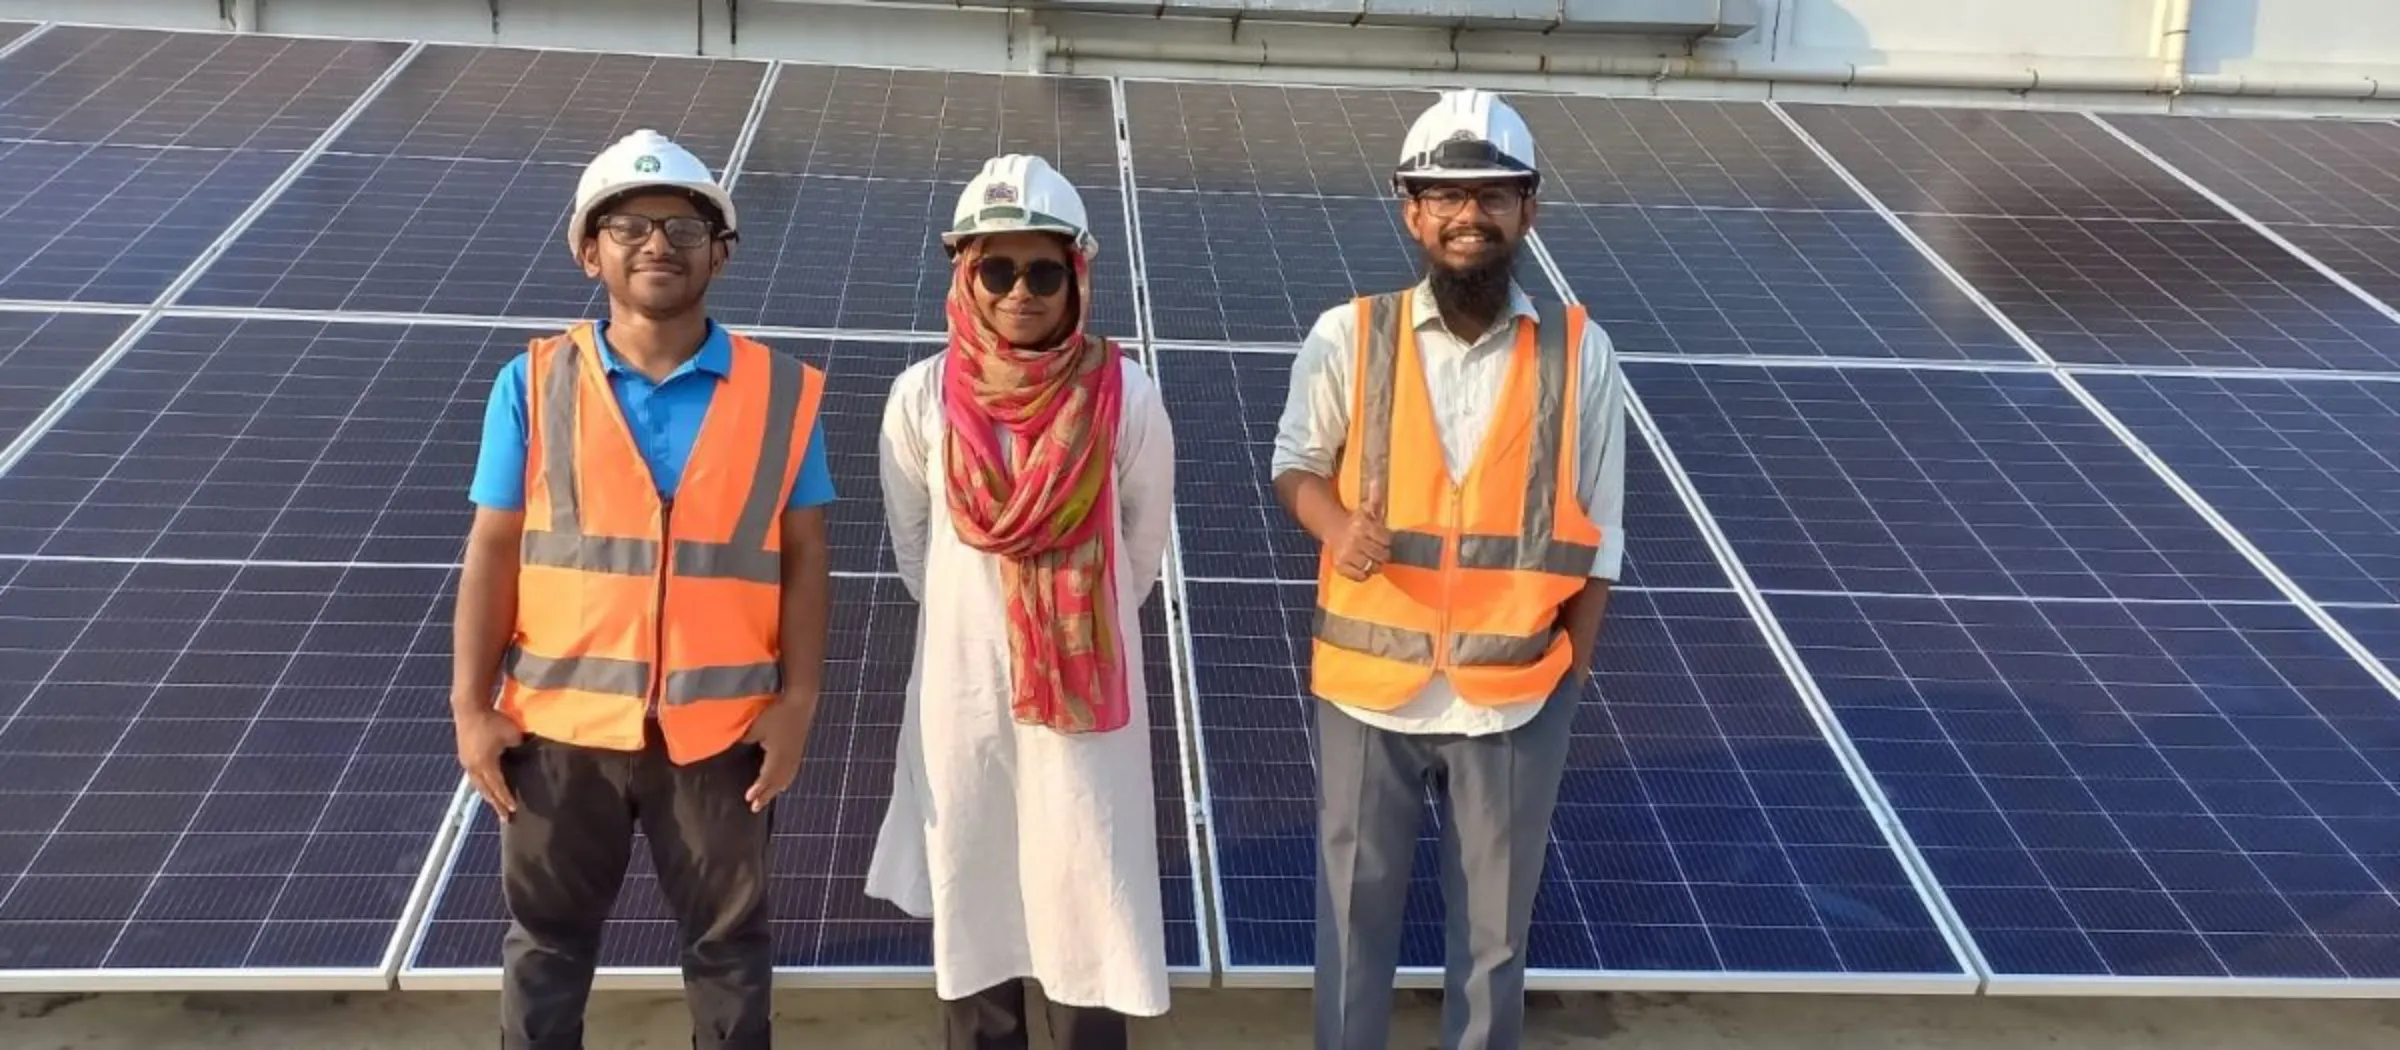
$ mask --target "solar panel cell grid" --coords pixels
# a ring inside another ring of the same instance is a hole
[[[2400,228],[2400,128],[2387,123],[2297,119],[2185,117],[2109,114],[2102,118],[2257,220],[2271,224],[2319,223]]]
[[[1437,97],[1432,92],[1127,81],[1124,87],[1132,158],[1138,189],[1389,198],[1391,179],[1409,123]]]
[[[1933,599],[1771,595],[1771,605],[1998,977],[2299,978],[2359,979],[2400,977],[2400,900],[2393,896],[2392,845],[2400,831],[2400,707],[2327,637],[2291,606],[1942,601]]]
[[[2279,226],[2276,233],[2387,305],[2400,304],[2400,227]]]
[[[1284,407],[1292,355],[1179,349],[1160,351],[1158,371],[1170,415],[1176,420],[1179,488],[1207,496],[1180,500],[1177,508],[1184,572],[1202,578],[1298,582],[1316,579],[1318,547],[1282,510],[1272,491],[1272,463],[1277,424]],[[1727,582],[1639,431],[1628,427],[1624,509],[1627,550],[1621,584],[1631,587],[1727,587]]]
[[[2313,598],[2321,601],[2400,603],[2400,383],[2091,375],[2081,380],[2145,444]]]
[[[449,678],[442,610],[451,575],[444,569],[244,567],[94,562],[15,562],[0,571],[0,683],[14,700],[0,729],[0,776],[12,798],[0,834],[0,935],[7,969],[344,969],[372,975],[402,930],[398,923],[458,780],[443,703]]]
[[[1044,158],[1083,194],[1119,184],[1114,111],[1109,82],[1096,78],[1008,76],[948,72],[789,64],[782,67],[743,166],[744,179],[757,174],[882,178],[962,184],[972,178],[988,158],[1009,153],[1030,153]],[[944,189],[945,209],[957,190]]]
[[[20,142],[0,144],[0,164],[25,174],[0,188],[0,220],[16,234],[19,250],[0,270],[0,297],[149,305],[293,162],[293,155],[266,152]]]
[[[2400,605],[2337,607],[2329,610],[2332,616],[2385,666],[2400,674]]]
[[[473,512],[467,497],[489,397],[501,368],[539,333],[526,330],[169,318],[148,333],[8,474],[0,477],[0,553],[90,557],[285,559],[446,564],[456,559]],[[829,389],[821,407],[839,500],[830,518],[838,571],[869,571],[886,564],[874,484],[877,423],[891,379],[924,350],[903,345],[785,340],[773,345],[827,371]]]
[[[1729,595],[1670,594],[1618,591],[1599,648],[1595,685],[1581,698],[1541,893],[1536,897],[1528,962],[1533,971],[1704,972],[1735,978],[1760,975],[1954,975],[1958,968],[1899,863],[1738,603]],[[1230,970],[1305,969],[1314,961],[1315,791],[1309,724],[1322,713],[1305,693],[1309,587],[1278,584],[1193,584],[1188,587],[1197,697]],[[1422,973],[1444,960],[1435,851],[1442,813],[1429,801],[1420,830],[1401,945],[1401,966]]]
[[[0,62],[0,137],[94,144],[303,150],[322,134],[406,48],[400,44],[57,25]]]
[[[1526,121],[1537,144],[1545,197],[1585,205],[1636,205],[1693,207],[1867,210],[1868,206],[1763,105],[1757,103],[1523,95],[1508,98]]]
[[[2024,362],[2029,356],[1965,294],[1959,291],[1880,217],[1873,214],[1595,207],[1549,202],[1537,213],[1540,238],[1566,279],[1624,352],[1704,355],[1843,356]]]
[[[433,45],[420,52],[333,145],[334,152],[582,165],[606,146],[640,128],[654,129],[692,152],[714,171],[723,172],[768,66],[758,61]]]
[[[1899,212],[2041,218],[2207,220],[2229,216],[2079,113],[2016,110],[1857,106],[1838,104],[1786,104],[1782,107],[1885,205]]]
[[[131,317],[114,315],[0,312],[0,448],[15,440],[130,324]]]
[[[2032,219],[1907,216],[1906,222],[2054,358],[2065,363],[2176,366],[2388,370],[2400,367],[2400,326],[2244,225],[2233,223],[2135,223]]]
[[[2273,586],[2052,378],[2043,374],[1665,365],[1628,365],[1630,377],[1734,549],[1762,589],[1911,594],[2143,599],[2275,599]]]
[[[865,876],[890,792],[909,671],[915,609],[896,577],[837,578],[824,695],[798,778],[777,808],[771,898],[779,969],[923,970],[931,965],[931,926],[865,894]],[[1154,597],[1143,609],[1149,719],[1169,966],[1187,969],[1202,965],[1180,770],[1181,749],[1162,603]],[[508,920],[499,890],[499,836],[480,803],[410,966],[419,971],[496,969]],[[679,964],[679,939],[647,858],[647,841],[636,841],[634,865],[613,911],[599,964],[606,968],[671,968]]]

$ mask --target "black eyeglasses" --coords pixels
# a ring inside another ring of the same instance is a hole
[[[1037,297],[1047,297],[1061,291],[1071,274],[1070,267],[1054,260],[1038,260],[1020,269],[1013,260],[995,257],[981,260],[976,267],[977,276],[985,291],[996,296],[1005,295],[1015,288],[1021,277],[1031,294]]]
[[[690,249],[705,245],[715,236],[716,226],[711,220],[699,217],[681,216],[667,218],[662,220],[639,214],[612,214],[602,219],[600,225],[619,245],[638,246],[648,241],[655,229],[665,229],[669,245],[679,249]]]
[[[1484,214],[1496,216],[1515,213],[1526,195],[1521,188],[1513,186],[1489,185],[1470,191],[1462,187],[1449,186],[1426,189],[1416,194],[1415,198],[1435,216],[1445,218],[1458,214],[1470,198],[1474,199]]]

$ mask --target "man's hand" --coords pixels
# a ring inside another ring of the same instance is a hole
[[[743,740],[762,745],[764,760],[757,779],[744,795],[754,813],[761,812],[793,782],[803,757],[812,726],[815,705],[786,697],[768,706],[753,723]]]
[[[512,721],[498,710],[482,709],[459,714],[455,720],[459,762],[477,791],[502,821],[511,820],[517,808],[517,803],[499,766],[501,752],[522,743],[523,734]]]
[[[1375,574],[1390,557],[1390,535],[1384,524],[1384,502],[1380,482],[1370,481],[1359,505],[1352,509],[1344,526],[1329,539],[1328,552],[1337,571],[1352,581],[1363,581]]]

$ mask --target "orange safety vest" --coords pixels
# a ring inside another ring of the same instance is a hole
[[[1312,660],[1312,690],[1322,698],[1367,709],[1388,710],[1405,704],[1440,672],[1468,702],[1491,706],[1543,699],[1559,685],[1573,660],[1571,640],[1558,621],[1564,604],[1585,588],[1602,537],[1575,494],[1577,363],[1586,317],[1581,306],[1544,305],[1538,322],[1521,319],[1493,424],[1462,483],[1449,478],[1410,314],[1413,295],[1403,292],[1359,298],[1351,418],[1336,486],[1344,507],[1359,506],[1369,478],[1382,480],[1391,558],[1364,582],[1351,582],[1321,553]]]
[[[671,761],[685,765],[721,752],[739,741],[780,688],[781,509],[789,499],[823,393],[823,372],[742,336],[732,336],[732,367],[705,415],[675,497],[664,503],[611,391],[588,321],[561,335],[534,340],[529,351],[529,451],[515,633],[504,660],[498,707],[528,733],[569,743],[625,751],[643,747],[646,718],[654,713]]]

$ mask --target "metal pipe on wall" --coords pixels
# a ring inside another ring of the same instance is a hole
[[[2259,79],[2235,75],[2169,76],[2164,73],[2045,73],[2037,68],[1974,70],[1914,69],[1900,66],[1812,65],[1785,63],[1747,64],[1730,60],[1693,57],[1639,57],[1596,55],[1516,54],[1463,51],[1424,52],[1276,45],[1262,39],[1238,44],[1045,36],[1040,44],[1044,62],[1090,60],[1452,73],[1588,76],[1778,82],[1843,86],[2161,94],[2188,93],[2213,95],[2354,100],[2400,99],[2400,82],[2386,83],[2368,77]]]
[[[2186,55],[2191,30],[2192,0],[2160,0],[2158,8],[2157,35],[2152,49],[2161,62],[2163,76],[2171,83],[2179,83],[2185,75]]]

